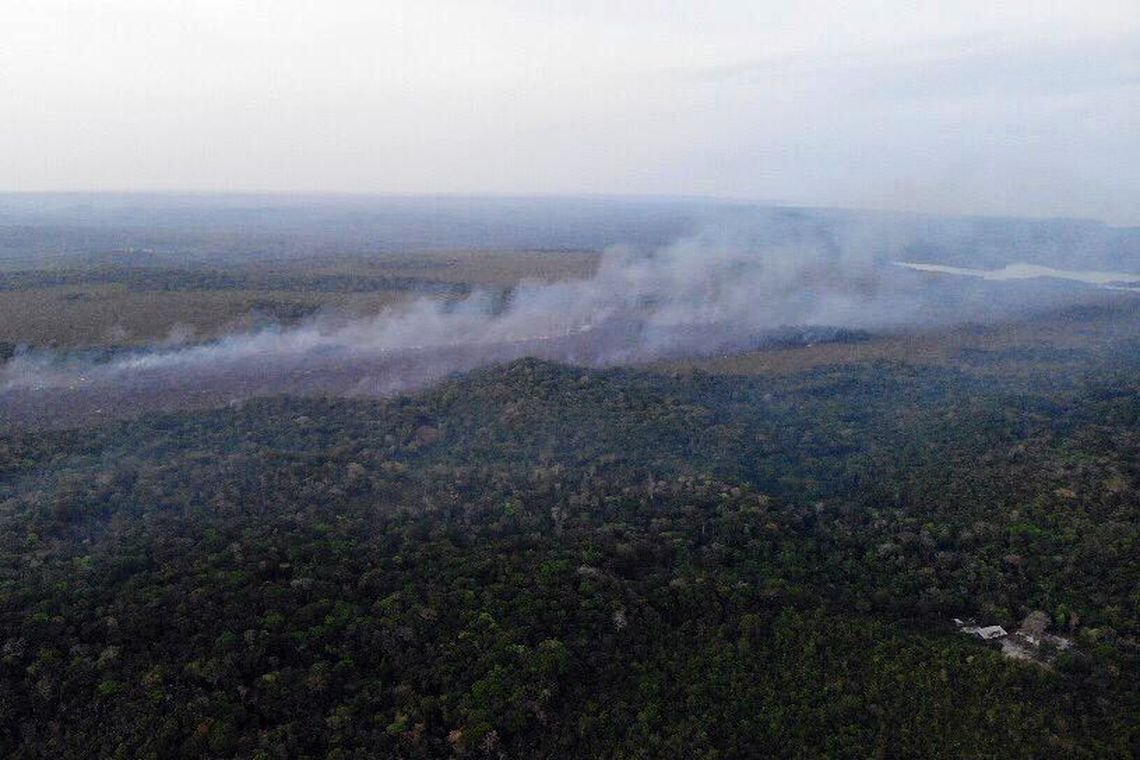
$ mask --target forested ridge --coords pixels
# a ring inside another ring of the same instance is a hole
[[[1104,356],[1070,356],[1048,372],[1023,371],[1022,356],[970,356],[1010,370],[984,373],[880,362],[768,378],[592,369],[525,360],[457,377],[424,394],[385,401],[269,398],[215,411],[180,413],[69,431],[7,433],[0,441],[0,754],[15,757],[743,757],[880,756],[1127,757],[1140,750],[1140,363],[1132,343]],[[1014,661],[954,628],[952,616],[1011,627],[1035,609],[1075,645],[1044,664]]]

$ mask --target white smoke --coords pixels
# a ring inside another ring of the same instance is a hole
[[[168,347],[130,353],[99,362],[47,353],[19,354],[0,369],[0,404],[46,400],[53,390],[68,394],[70,405],[95,404],[101,393],[132,394],[133,399],[193,393],[218,400],[271,393],[383,394],[418,386],[455,371],[528,355],[594,365],[646,360],[668,355],[705,353],[747,346],[765,332],[792,325],[868,328],[957,319],[979,319],[1015,306],[1015,298],[992,304],[974,295],[967,312],[942,289],[930,285],[932,275],[889,265],[909,244],[897,227],[847,221],[822,225],[814,221],[774,231],[771,224],[735,220],[730,224],[710,224],[700,233],[651,252],[619,246],[606,251],[592,279],[554,283],[524,282],[507,294],[479,290],[457,303],[426,298],[370,318],[343,321],[322,316],[295,327],[234,334],[208,344]]]
[[[691,237],[650,253],[622,247],[608,249],[592,279],[557,283],[525,282],[513,290],[505,308],[494,308],[501,295],[481,289],[460,302],[445,303],[428,297],[370,318],[342,321],[319,318],[289,329],[273,328],[230,335],[209,344],[140,351],[102,363],[63,359],[51,353],[23,354],[8,363],[0,375],[3,389],[69,387],[114,380],[126,375],[255,362],[268,363],[346,354],[361,358],[428,349],[525,346],[585,334],[621,319],[637,327],[636,340],[596,346],[595,362],[643,359],[670,348],[683,328],[709,327],[729,333],[761,330],[786,324],[853,323],[879,294],[858,289],[876,276],[870,256],[828,256],[824,249],[805,245],[754,247],[742,236],[721,233]]]

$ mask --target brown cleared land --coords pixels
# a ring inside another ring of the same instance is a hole
[[[120,285],[62,286],[61,287],[0,293],[0,341],[41,346],[137,345],[170,339],[184,340],[207,339],[232,330],[245,328],[268,321],[289,323],[321,309],[332,309],[351,315],[375,313],[406,300],[409,295],[396,292],[353,293],[323,293],[317,296],[285,291],[128,291]]]
[[[463,252],[354,258],[316,259],[281,263],[184,270],[130,269],[131,281],[107,282],[105,271],[54,269],[31,274],[67,276],[68,284],[0,291],[0,342],[38,346],[91,347],[106,345],[141,345],[170,339],[201,340],[271,322],[290,324],[322,310],[350,316],[370,316],[416,297],[453,297],[467,288],[508,287],[524,281],[549,282],[590,277],[596,269],[599,255],[587,252],[523,252]],[[249,286],[220,288],[209,283],[214,278],[248,278]],[[171,283],[148,284],[158,270]]]

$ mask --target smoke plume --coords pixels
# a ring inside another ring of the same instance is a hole
[[[1060,297],[1057,287],[1040,279],[1016,291],[978,278],[959,278],[890,264],[916,250],[914,238],[895,225],[845,220],[794,219],[781,227],[767,219],[709,223],[699,232],[652,251],[622,246],[607,249],[593,278],[555,283],[526,282],[506,290],[479,290],[455,303],[426,298],[367,319],[316,318],[298,326],[231,335],[207,344],[131,352],[100,361],[35,352],[18,355],[0,370],[0,411],[26,418],[29,414],[115,413],[123,407],[160,408],[231,401],[274,393],[380,395],[414,388],[457,371],[528,355],[590,365],[637,362],[670,356],[710,354],[759,345],[790,330],[815,328],[880,329],[971,319],[989,319]],[[994,286],[1008,291],[995,300]]]

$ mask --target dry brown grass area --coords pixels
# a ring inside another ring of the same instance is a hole
[[[351,315],[371,314],[406,300],[409,296],[400,292],[333,293],[314,294],[280,291],[129,291],[117,284],[60,287],[0,293],[0,342],[46,346],[138,345],[178,337],[182,339],[208,339],[232,330],[250,327],[262,320],[294,321],[291,317],[307,314],[322,308],[335,310]]]
[[[314,290],[131,290],[121,284],[96,282],[16,291],[0,291],[0,342],[41,346],[86,347],[105,345],[140,345],[179,336],[183,339],[207,339],[268,320],[288,323],[320,309],[352,316],[368,316],[423,294],[406,291],[343,292]],[[548,282],[591,277],[600,257],[590,252],[492,252],[487,251],[415,254],[311,260],[249,266],[251,274],[270,272],[300,277],[352,276],[423,280],[476,287],[505,287],[529,280]]]

